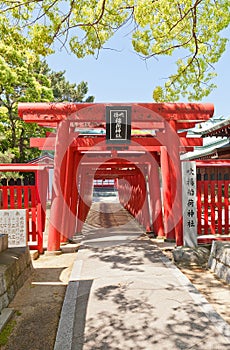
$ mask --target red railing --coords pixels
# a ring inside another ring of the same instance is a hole
[[[229,215],[230,208],[230,180],[228,179],[226,180],[197,180],[197,224],[198,238],[199,240],[199,235],[230,235],[230,213]]]
[[[32,249],[37,249],[41,254],[43,251],[43,232],[45,228],[45,214],[43,209],[39,198],[37,186],[33,185],[26,185],[22,186],[0,186],[0,209],[28,209],[28,235],[27,239],[29,248]]]

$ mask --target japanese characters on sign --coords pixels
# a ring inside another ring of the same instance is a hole
[[[9,248],[18,247],[23,247],[27,245],[27,210],[25,209],[10,209],[8,210],[0,210],[0,234],[8,234],[8,246]]]
[[[112,143],[129,143],[131,136],[131,107],[127,106],[107,106],[106,109],[106,138],[107,142]]]
[[[186,161],[182,163],[182,181],[183,213],[183,227],[184,245],[189,247],[193,247],[197,246],[197,214],[196,191],[196,163],[192,161]]]

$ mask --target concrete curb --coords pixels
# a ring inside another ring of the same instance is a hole
[[[0,332],[2,332],[2,330],[3,330],[5,326],[9,321],[12,317],[14,313],[14,310],[11,308],[5,308],[1,310],[0,317]]]
[[[61,317],[59,323],[56,339],[54,347],[54,350],[71,350],[72,346],[73,332],[75,317],[77,298],[78,292],[79,282],[75,281],[70,281],[67,288],[65,297],[61,313]]]
[[[55,342],[54,350],[71,350],[72,348],[73,333],[75,318],[77,302],[78,293],[79,285],[79,281],[82,265],[82,261],[78,261],[76,260],[73,265],[71,273],[64,300],[61,313],[58,329]]]

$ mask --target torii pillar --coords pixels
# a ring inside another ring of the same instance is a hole
[[[163,237],[164,235],[163,215],[162,210],[161,193],[160,186],[159,171],[159,167],[156,155],[152,154],[153,158],[151,163],[149,164],[148,171],[149,190],[150,192],[150,214],[152,218],[152,219],[153,230],[157,237]]]
[[[166,125],[165,130],[165,135],[163,136],[164,142],[164,146],[161,147],[160,157],[162,178],[163,192],[164,220],[164,231],[165,235],[168,240],[176,240],[176,245],[179,246],[183,245],[182,219],[183,215],[182,210],[182,188],[181,165],[179,150],[180,144],[180,140],[176,132],[176,124],[174,120],[170,120]]]

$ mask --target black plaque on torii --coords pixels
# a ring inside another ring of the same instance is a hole
[[[107,143],[118,144],[123,144],[130,143],[131,135],[131,106],[106,106],[106,139]]]

